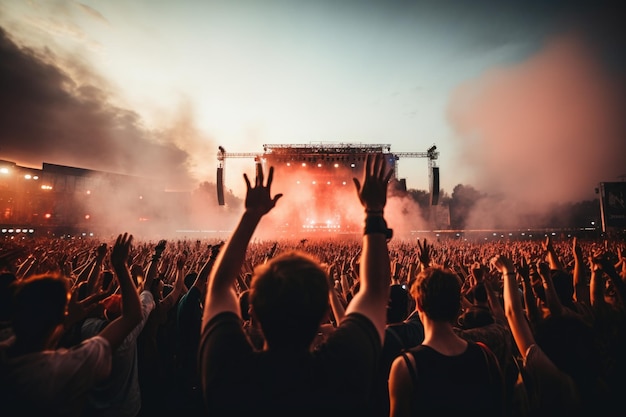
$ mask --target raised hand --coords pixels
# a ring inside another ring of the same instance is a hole
[[[491,260],[491,264],[502,274],[511,273],[515,271],[513,263],[510,259],[502,255],[495,257]]]
[[[579,244],[578,246],[577,238],[575,237],[573,237],[572,242],[572,252],[575,258],[578,259],[582,259],[583,255],[582,254],[582,250],[580,246]]]
[[[387,186],[394,170],[388,170],[386,160],[383,154],[380,153],[375,155],[369,154],[366,160],[366,167],[363,178],[362,183],[356,178],[353,178],[354,183],[361,203],[367,212],[382,213],[386,203]]]
[[[117,266],[124,266],[129,256],[133,236],[127,233],[119,235],[112,249],[110,257],[112,265]]]
[[[422,240],[418,240],[417,256],[419,261],[424,268],[430,267],[431,259],[432,245],[428,245],[427,239]]]
[[[257,171],[254,188],[252,187],[250,181],[245,173],[243,174],[247,189],[245,204],[246,212],[253,213],[262,216],[266,214],[275,207],[276,203],[284,194],[277,194],[273,197],[270,196],[270,190],[273,179],[274,168],[270,167],[266,185],[263,185],[264,177],[262,168],[257,169]]]
[[[530,279],[530,271],[531,269],[529,264],[525,256],[521,256],[520,261],[517,266],[517,270],[520,275],[522,279],[526,281]]]
[[[167,241],[163,239],[158,242],[158,243],[155,247],[155,253],[160,256],[164,251],[166,247]]]

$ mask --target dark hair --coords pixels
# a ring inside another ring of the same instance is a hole
[[[387,322],[388,324],[401,322],[407,318],[409,309],[409,294],[403,285],[395,284],[390,287],[390,295],[387,310]]]
[[[418,306],[432,321],[445,321],[453,323],[455,322],[460,311],[461,303],[461,282],[458,276],[450,270],[439,267],[429,267],[419,273],[411,290]]]
[[[551,270],[551,276],[555,291],[561,303],[565,306],[570,308],[574,308],[573,297],[574,293],[573,276],[563,271],[557,270]]]
[[[269,348],[309,349],[322,321],[327,315],[329,306],[328,295],[329,290],[326,272],[320,265],[318,261],[309,255],[298,251],[291,251],[283,253],[266,263],[256,268],[250,291],[250,302],[255,317],[258,321],[262,329]]]
[[[468,295],[468,299],[469,299],[475,303],[484,303],[488,302],[487,292],[485,286],[483,282],[480,282],[473,286]]]
[[[17,338],[23,337],[33,339],[46,336],[58,325],[63,322],[69,297],[68,285],[65,278],[57,275],[37,275],[22,280],[16,283],[16,288],[13,299],[12,312],[12,327]]]
[[[198,273],[196,272],[189,272],[184,278],[184,284],[188,291],[192,286],[193,286],[195,282],[197,277],[198,277]]]

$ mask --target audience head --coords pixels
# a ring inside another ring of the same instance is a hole
[[[191,289],[191,288],[195,282],[198,275],[197,272],[189,272],[184,278],[184,284],[187,290]]]
[[[551,275],[554,287],[561,304],[567,307],[573,308],[573,300],[574,292],[573,277],[569,274],[563,271],[557,270],[552,270]]]
[[[390,296],[387,311],[387,324],[402,322],[407,318],[409,311],[409,295],[404,285],[395,284],[390,287]]]
[[[16,338],[29,341],[41,341],[50,336],[53,332],[64,320],[70,295],[66,279],[57,275],[36,275],[17,282],[13,298],[11,321]]]
[[[317,261],[309,255],[298,251],[292,251],[281,254],[255,269],[250,292],[250,301],[252,316],[258,321],[270,349],[308,350],[322,321],[326,316],[329,306],[328,294],[329,290],[326,272]]]
[[[419,273],[411,289],[412,294],[416,301],[418,310],[422,312],[430,319],[437,322],[448,322],[452,323],[456,322],[461,306],[461,282],[457,275],[450,270],[439,267],[429,267]]]

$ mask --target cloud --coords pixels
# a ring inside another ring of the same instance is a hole
[[[108,25],[110,24],[108,20],[98,11],[91,7],[82,3],[77,3],[80,9],[86,13],[88,15],[99,21]]]
[[[18,47],[0,27],[0,100],[0,157],[30,166],[40,166],[43,161],[59,164],[162,179],[164,186],[180,187],[180,184],[189,184],[191,177],[188,172],[189,154],[169,136],[167,131],[157,132],[146,129],[137,113],[111,104],[113,98],[105,85],[92,82],[105,83],[92,70],[76,61],[71,63],[73,71],[66,71],[62,68],[69,68],[47,50],[45,57],[32,50]]]

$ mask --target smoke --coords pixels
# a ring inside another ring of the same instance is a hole
[[[37,55],[34,51],[18,47],[8,36],[5,31],[0,28],[0,106],[0,140],[0,154],[2,158],[33,166],[46,162],[159,179],[170,187],[181,183],[188,187],[191,179],[187,169],[188,153],[160,132],[151,131],[144,127],[138,113],[112,105],[113,98],[105,86],[87,82],[100,79],[77,61],[72,62],[73,73],[60,69],[68,66],[48,52],[45,56]]]
[[[574,30],[551,37],[539,52],[524,62],[507,67],[491,69],[478,78],[461,85],[452,95],[449,110],[449,118],[455,130],[460,151],[457,166],[473,173],[471,184],[491,197],[480,200],[465,227],[523,227],[530,216],[545,216],[553,203],[572,202],[594,198],[594,191],[600,182],[615,181],[626,173],[626,131],[623,116],[625,101],[623,62],[616,53],[623,45],[613,32],[600,39],[595,32],[578,27]],[[606,61],[608,55],[614,60]]]
[[[70,199],[47,200],[37,213],[27,214],[35,217],[50,214],[50,222],[72,223],[86,232],[95,231],[113,235],[125,231],[141,236],[170,238],[204,230],[230,230],[234,224],[232,209],[219,206],[202,192],[196,192],[199,182],[213,177],[217,163],[215,140],[197,129],[192,104],[183,98],[174,111],[163,113],[161,129],[147,129],[138,113],[112,105],[115,97],[97,72],[75,60],[63,60],[46,51],[41,53],[18,47],[0,27],[0,148],[0,159],[11,161],[23,166],[41,167],[43,162],[123,175],[128,177],[97,175],[84,179]],[[214,200],[215,188],[210,190]]]

